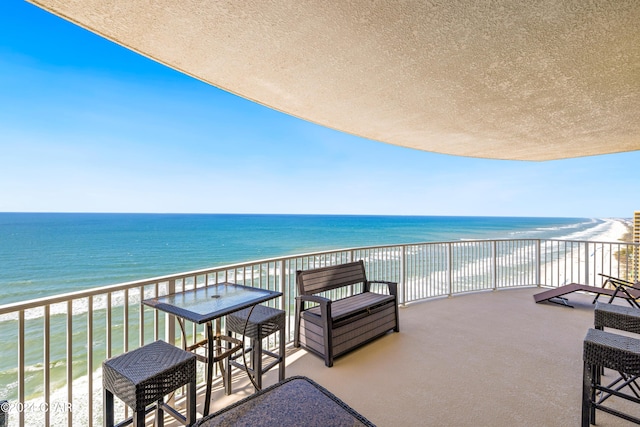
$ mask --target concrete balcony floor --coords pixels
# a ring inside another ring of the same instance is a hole
[[[568,295],[574,309],[552,304],[535,304],[532,295],[542,290],[535,287],[470,294],[411,304],[400,309],[400,333],[391,333],[336,360],[333,368],[326,368],[320,358],[303,350],[289,349],[286,376],[304,375],[321,384],[378,426],[421,425],[446,426],[576,426],[580,424],[582,369],[582,343],[587,331],[593,324],[592,296],[581,294]],[[226,397],[218,384],[213,392],[212,412],[252,393],[253,389],[242,372],[234,370],[234,394]],[[598,410],[597,421],[599,426],[616,426],[629,425],[626,421]],[[623,402],[621,407],[636,416],[640,416],[640,406]],[[277,367],[264,378],[265,387],[277,381]],[[199,394],[198,411],[202,411],[204,392]],[[614,378],[613,373],[607,370],[605,380]]]

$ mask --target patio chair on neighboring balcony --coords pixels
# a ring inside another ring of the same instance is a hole
[[[640,298],[640,283],[635,283],[622,279],[600,273],[598,274],[606,279],[601,287],[573,283],[551,289],[545,291],[534,295],[535,302],[538,303],[546,301],[562,305],[573,308],[569,303],[567,298],[562,296],[575,292],[588,292],[596,295],[593,301],[594,305],[601,295],[605,295],[610,297],[608,302],[611,303],[616,298],[620,298],[624,299],[633,307],[640,308],[640,304],[638,301]],[[608,289],[607,285],[611,285]]]

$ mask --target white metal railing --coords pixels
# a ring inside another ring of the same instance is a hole
[[[59,425],[78,426],[102,425],[102,405],[101,364],[103,360],[159,339],[182,345],[182,338],[175,326],[175,319],[142,305],[140,300],[225,281],[283,292],[283,297],[269,303],[288,312],[287,337],[292,340],[295,290],[295,271],[364,259],[369,279],[399,282],[399,303],[405,304],[424,299],[480,291],[525,286],[559,286],[571,282],[602,284],[601,273],[632,280],[637,280],[636,262],[639,249],[638,244],[556,240],[514,239],[424,243],[344,249],[263,260],[189,272],[120,284],[0,306],[0,335],[5,343],[17,343],[0,347],[0,384],[12,424],[42,426]],[[205,331],[201,327],[191,323],[187,340],[194,340]],[[121,406],[122,416],[127,415],[127,409]]]

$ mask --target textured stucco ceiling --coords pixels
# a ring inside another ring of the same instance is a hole
[[[34,4],[133,50],[215,86],[292,115],[339,130],[375,140],[428,151],[465,156],[507,159],[544,160],[640,150],[640,0],[558,0],[554,1],[510,0],[437,0],[431,1],[309,0],[31,0]]]

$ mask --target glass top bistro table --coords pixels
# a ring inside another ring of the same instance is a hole
[[[215,362],[214,347],[214,342],[220,343],[221,340],[227,340],[231,338],[220,334],[220,319],[229,314],[261,303],[282,296],[281,292],[256,288],[230,283],[220,283],[212,285],[145,300],[141,303],[156,309],[176,316],[184,333],[184,320],[206,325],[208,347],[207,364],[207,378],[205,404],[203,415],[208,415],[210,406],[213,367]],[[216,323],[215,334],[212,325],[214,319]]]

